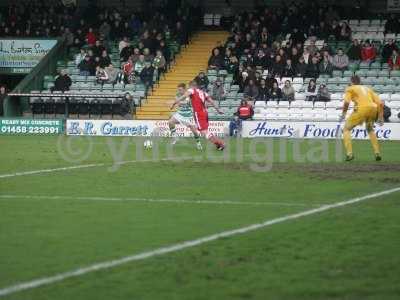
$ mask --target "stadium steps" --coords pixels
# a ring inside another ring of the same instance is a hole
[[[171,103],[175,98],[177,85],[182,82],[187,83],[193,79],[198,74],[200,70],[206,70],[211,52],[216,45],[218,41],[225,41],[228,36],[228,32],[222,31],[203,31],[195,35],[192,39],[190,43],[186,48],[182,48],[181,52],[176,59],[176,63],[166,75],[165,78],[161,79],[159,84],[151,95],[147,99],[146,103],[136,111],[136,119],[168,119],[171,113],[169,109]]]

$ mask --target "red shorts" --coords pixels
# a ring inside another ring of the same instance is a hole
[[[208,118],[208,113],[203,111],[204,112],[194,112],[194,119],[196,126],[199,131],[203,131],[208,130],[209,125]]]

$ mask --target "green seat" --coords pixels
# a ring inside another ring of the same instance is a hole
[[[343,77],[350,77],[354,75],[354,71],[350,70],[345,70],[343,73]],[[350,69],[350,66],[349,67]]]
[[[395,86],[391,85],[385,85],[387,86],[383,86],[381,90],[381,92],[386,93],[390,93],[394,92],[395,88]]]
[[[365,62],[361,62],[359,65],[359,69],[369,69],[370,65],[370,63]]]
[[[339,84],[342,85],[346,85],[350,84],[351,78],[346,77],[342,77],[341,79],[340,77]]]
[[[389,70],[382,70],[378,71],[378,76],[381,77],[389,77]]]
[[[380,62],[374,62],[370,65],[370,69],[380,70],[381,69],[381,65]]]
[[[218,72],[218,76],[226,77],[228,74],[229,73],[225,70],[221,70]]]
[[[385,85],[386,83],[386,78],[382,77],[378,77],[380,78],[374,78],[374,84],[377,85]]]
[[[328,78],[319,77],[316,79],[316,83],[319,85],[321,84],[325,84],[327,83],[329,79],[333,79],[332,78],[326,79]],[[306,85],[308,85],[308,81],[306,82],[305,80]]]
[[[361,70],[358,70],[354,73],[360,77],[366,77],[367,73],[367,70],[363,69],[359,69]]]
[[[356,63],[350,63],[348,67],[350,71],[354,72],[358,70],[359,69],[359,65]]]
[[[53,87],[54,87],[54,82],[50,82],[46,81],[43,83],[43,88],[45,89],[49,89]]]
[[[340,83],[340,79],[342,78],[335,77],[333,78],[328,78],[327,83],[329,84],[333,84],[338,85]]]
[[[377,77],[379,71],[375,70],[367,70],[366,72],[366,76],[369,77]]]
[[[44,77],[44,81],[51,82],[53,82],[55,80],[54,76],[50,75],[45,75]]]
[[[332,76],[335,77],[342,77],[343,76],[343,72],[339,70],[335,70],[332,72]]]
[[[390,77],[400,77],[400,70],[393,70],[391,71],[390,72]]]
[[[217,76],[217,71],[212,69],[210,69],[207,71],[207,75],[210,76]]]

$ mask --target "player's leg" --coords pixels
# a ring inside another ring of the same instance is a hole
[[[209,122],[208,121],[208,115],[205,113],[195,113],[194,116],[195,121],[198,129],[202,134],[204,136],[211,142],[216,146],[217,150],[218,150],[222,151],[225,147],[224,142],[220,139],[213,135],[208,133]]]
[[[364,120],[363,116],[359,113],[354,111],[346,121],[343,132],[343,140],[346,153],[346,161],[350,161],[354,159],[352,144],[352,142],[351,133],[354,127],[362,123]]]
[[[194,138],[196,142],[197,148],[198,150],[202,150],[203,149],[202,146],[200,139],[200,134],[197,129],[193,124],[188,124],[187,126],[191,131],[193,134]]]
[[[176,125],[180,123],[179,122],[175,117],[175,115],[174,115],[169,119],[168,123],[170,131],[170,134],[173,139],[172,142],[172,144],[176,144],[177,140],[178,140],[176,132]]]
[[[379,161],[381,160],[380,149],[379,143],[377,137],[373,128],[373,126],[376,116],[376,110],[372,110],[368,116],[366,123],[366,130],[368,133],[370,141],[371,142],[375,157],[376,160]]]

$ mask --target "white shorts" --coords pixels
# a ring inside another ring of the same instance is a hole
[[[174,113],[172,116],[172,118],[173,118],[177,121],[182,125],[185,126],[189,126],[194,125],[193,118],[191,118],[185,117],[178,113]]]

